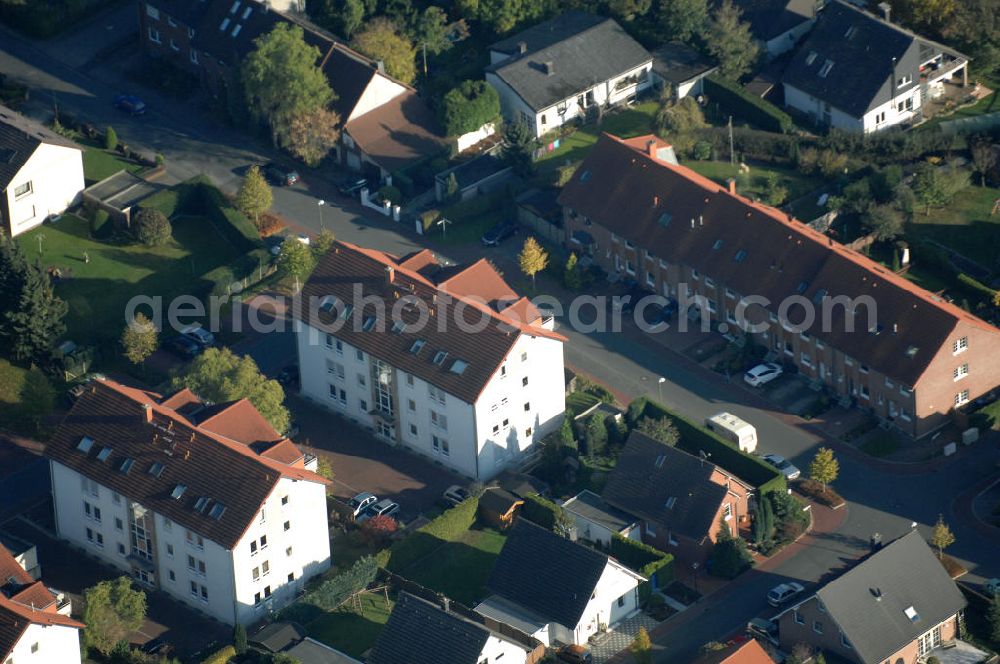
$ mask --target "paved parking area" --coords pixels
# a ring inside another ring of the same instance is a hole
[[[302,398],[289,396],[286,402],[301,430],[294,441],[306,450],[329,460],[334,473],[333,495],[345,500],[362,491],[369,491],[382,498],[390,498],[401,506],[401,521],[406,523],[434,505],[445,489],[454,484],[467,485],[469,481],[429,460],[401,448],[396,448],[378,439],[349,421]]]

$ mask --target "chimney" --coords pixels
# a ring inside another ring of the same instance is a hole
[[[385,267],[387,282],[390,285],[394,283],[394,267],[390,265]]]
[[[382,74],[386,74],[385,69],[384,61],[380,60],[377,60],[376,63],[377,71]]]
[[[184,455],[184,459],[185,461],[189,459],[191,454],[190,449],[189,449],[185,451]]]
[[[881,12],[885,21],[887,22],[891,22],[891,5],[887,2],[882,2],[878,4],[878,8]]]
[[[736,182],[735,178],[728,178],[727,182],[729,194],[730,193],[735,195],[737,193],[736,188]]]
[[[450,609],[450,599],[445,596],[441,596],[441,605],[443,610],[447,613]]]
[[[527,51],[527,44],[524,40],[517,43],[517,53],[524,55]]]
[[[654,195],[653,199],[653,203],[654,207],[659,205],[659,199],[658,195]]]
[[[657,141],[654,139],[650,139],[647,143],[646,147],[648,156],[654,159],[658,159],[657,145]]]
[[[150,424],[153,422],[153,411],[151,405],[147,404],[143,404],[142,406],[144,413],[144,419],[145,423]]]
[[[543,62],[543,68],[546,75],[550,76],[554,75],[555,71],[554,62],[550,61]]]

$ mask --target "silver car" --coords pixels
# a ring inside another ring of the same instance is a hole
[[[369,506],[378,501],[378,497],[373,494],[368,492],[361,492],[348,501],[348,505],[352,508],[354,517],[356,518]]]
[[[762,458],[763,460],[777,469],[785,476],[787,480],[794,480],[800,477],[801,473],[799,469],[781,456],[776,454],[765,454]]]
[[[388,499],[383,499],[370,505],[359,515],[355,518],[357,523],[362,523],[377,516],[393,516],[397,515],[400,509],[398,504]]]

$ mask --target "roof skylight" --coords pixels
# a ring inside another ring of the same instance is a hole
[[[87,436],[83,436],[77,444],[76,449],[86,454],[90,452],[94,443],[93,439]]]
[[[157,461],[158,462],[153,462],[148,471],[149,474],[155,477],[159,478],[162,474],[165,468],[163,464]]]
[[[468,367],[468,363],[460,359],[456,359],[452,365],[450,370],[453,374],[462,375]]]
[[[177,484],[174,488],[171,493],[171,498],[178,500],[182,497],[187,487],[183,484]]]
[[[135,460],[130,457],[126,457],[120,466],[120,471],[125,474],[128,474],[133,465]]]
[[[112,452],[112,447],[103,447],[98,454],[96,458],[102,462],[106,461],[110,456]]]

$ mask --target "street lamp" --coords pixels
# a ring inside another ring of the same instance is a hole
[[[665,381],[665,377],[659,377],[657,385],[658,389],[658,399],[661,404],[663,400],[662,397],[662,385]]]
[[[324,225],[322,212],[322,208],[326,205],[325,200],[321,199],[317,201],[317,207],[318,209],[320,226],[321,230],[325,229]]]

